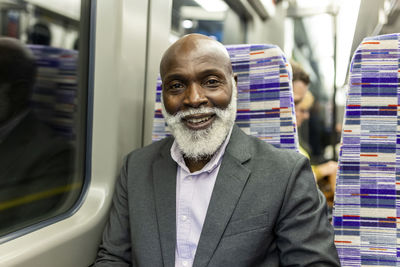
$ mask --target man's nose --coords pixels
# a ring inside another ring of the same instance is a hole
[[[195,83],[193,83],[187,88],[185,98],[183,103],[187,106],[194,107],[199,107],[202,105],[207,104],[208,100],[204,93],[203,89],[200,84]]]

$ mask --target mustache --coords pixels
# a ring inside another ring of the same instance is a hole
[[[191,108],[187,110],[183,111],[180,111],[173,115],[170,116],[172,116],[176,119],[180,119],[179,120],[187,116],[195,115],[199,114],[212,113],[218,114],[222,109],[215,107],[202,107],[198,108]]]

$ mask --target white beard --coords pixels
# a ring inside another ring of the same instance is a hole
[[[181,111],[174,115],[169,114],[165,109],[164,103],[162,103],[162,113],[166,121],[173,136],[174,136],[179,148],[186,158],[197,160],[210,157],[214,154],[225,140],[236,118],[237,102],[237,90],[235,81],[232,78],[232,94],[230,102],[226,109],[202,107],[200,108],[192,108],[185,111]],[[189,115],[199,114],[201,113],[215,113],[216,117],[212,123],[208,128],[200,130],[192,130],[186,127],[182,121],[182,118]]]

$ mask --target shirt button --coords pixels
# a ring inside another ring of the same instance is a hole
[[[188,266],[188,262],[187,261],[183,261],[182,264],[184,266]]]
[[[182,215],[181,218],[182,221],[186,221],[187,220],[187,216],[186,215]]]

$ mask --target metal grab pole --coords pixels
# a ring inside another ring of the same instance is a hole
[[[337,134],[336,129],[337,112],[336,101],[336,94],[337,90],[336,81],[336,72],[337,58],[336,60],[337,52],[337,12],[333,12],[332,14],[333,18],[333,29],[334,53],[333,57],[334,67],[334,78],[333,87],[332,108],[332,119],[331,132],[332,130],[331,139],[331,143],[333,151],[333,160],[337,160],[336,149]]]

